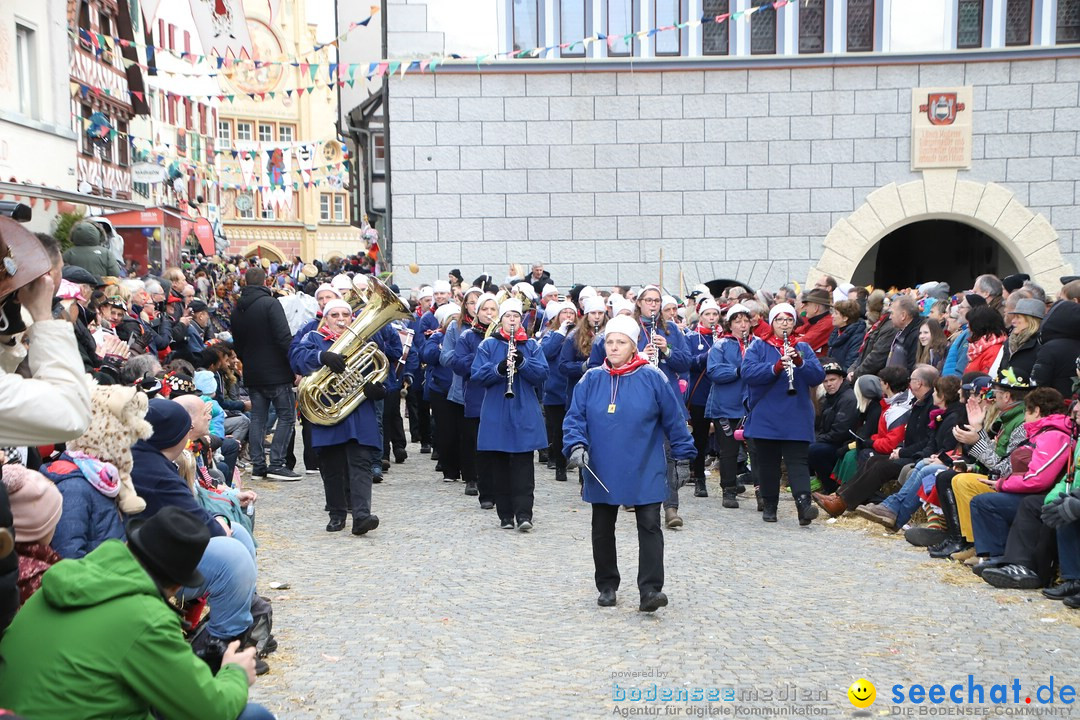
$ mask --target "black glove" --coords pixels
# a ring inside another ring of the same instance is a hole
[[[346,369],[346,363],[344,357],[340,354],[328,351],[324,351],[319,355],[320,363],[335,373],[343,373]]]
[[[514,359],[515,369],[520,369],[525,361],[525,357],[524,353],[519,350],[514,354]]]
[[[370,400],[376,401],[384,399],[387,394],[386,386],[382,383],[369,382],[364,385],[363,390],[365,396]]]
[[[504,359],[498,364],[497,368],[497,372],[502,375],[506,376],[508,367],[507,361]]]

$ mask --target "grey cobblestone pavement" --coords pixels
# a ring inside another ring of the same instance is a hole
[[[408,460],[374,488],[373,507],[382,525],[366,537],[327,532],[320,477],[313,474],[296,483],[251,482],[258,491],[259,590],[273,599],[275,631],[281,645],[251,694],[284,718],[580,718],[618,716],[625,710],[689,717],[766,714],[850,716],[854,710],[846,695],[849,684],[863,676],[878,687],[872,715],[889,714],[892,684],[966,684],[969,672],[986,687],[1018,678],[1027,692],[1055,675],[1058,684],[1077,684],[1078,614],[1033,593],[994,590],[954,563],[929,560],[925,553],[857,518],[799,528],[791,499],[782,499],[778,525],[763,524],[751,497],[737,510],[722,510],[715,474],[706,500],[683,491],[684,530],[666,532],[666,591],[672,604],[653,615],[637,612],[635,527],[632,514],[621,513],[618,529],[622,584],[617,608],[596,607],[589,537],[590,509],[580,500],[577,482],[556,483],[553,472],[537,465],[535,529],[528,534],[498,529],[495,511],[482,511],[460,484],[437,481],[433,462],[410,443]],[[741,699],[733,702],[618,702],[618,691],[649,690],[655,682],[658,689],[733,688]],[[814,698],[793,704],[777,697],[791,691]],[[269,590],[270,582],[288,582],[289,590]]]

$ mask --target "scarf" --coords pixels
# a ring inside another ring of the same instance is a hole
[[[967,353],[969,360],[973,360],[978,357],[989,348],[993,346],[1002,344],[1005,340],[1004,336],[998,335],[986,335],[979,339],[969,342]]]
[[[1010,355],[1014,353],[1031,339],[1037,335],[1039,331],[1039,327],[1034,327],[1028,326],[1023,331],[1010,333],[1008,337],[1008,344]]]
[[[738,343],[741,355],[745,355],[746,350],[748,346],[749,342],[744,343],[742,339],[736,336],[729,332],[723,335],[721,339],[733,339]],[[748,340],[753,337],[752,333],[748,339]]]
[[[490,323],[484,324],[480,322],[479,318],[475,318],[472,324],[472,329],[476,332],[482,335],[486,335]]]
[[[327,325],[323,325],[316,331],[321,335],[326,338],[332,341],[336,341],[340,337],[341,333],[336,333]]]
[[[513,340],[516,342],[523,342],[527,340],[527,336],[523,328],[519,326],[516,330]],[[509,342],[510,338],[501,327],[497,332],[497,336]]]
[[[120,487],[120,479],[118,470],[114,464],[102,461],[81,451],[69,450],[60,457],[66,459],[76,466],[93,488],[106,497],[113,498],[118,495]]]
[[[712,336],[714,333],[714,329],[711,327],[707,327],[702,325],[698,325],[697,330],[701,335],[708,336]]]
[[[608,359],[604,359],[602,366],[611,376],[620,376],[632,372],[638,368],[648,364],[648,360],[644,356],[637,354],[621,367],[617,368],[612,367]]]
[[[945,413],[945,410],[940,408],[932,408],[929,414],[929,421],[928,425],[931,430],[936,430],[942,417]]]
[[[888,321],[889,317],[889,313],[882,313],[880,317],[873,323],[864,336],[859,348],[858,355],[862,357],[867,341],[884,322]]]

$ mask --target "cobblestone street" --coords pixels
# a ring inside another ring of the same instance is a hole
[[[382,525],[366,537],[327,532],[320,477],[308,474],[301,483],[258,482],[259,589],[273,599],[275,633],[281,645],[252,694],[284,718],[577,718],[610,716],[627,708],[660,708],[659,714],[694,716],[788,707],[790,702],[766,698],[791,692],[814,697],[788,714],[851,715],[846,688],[861,676],[878,686],[872,714],[888,714],[893,684],[966,684],[969,672],[986,687],[1018,678],[1028,694],[1055,674],[1058,683],[1076,684],[1077,614],[1032,593],[994,590],[954,563],[929,560],[925,552],[856,519],[798,528],[791,496],[781,499],[779,524],[762,524],[751,497],[737,510],[721,509],[717,476],[710,477],[710,498],[699,500],[683,489],[683,530],[666,532],[666,592],[672,604],[653,615],[637,612],[635,527],[632,514],[621,513],[619,531],[622,583],[617,608],[598,608],[592,578],[588,506],[580,501],[577,482],[555,483],[553,472],[537,465],[535,528],[530,534],[499,530],[494,511],[482,511],[460,484],[437,481],[433,462],[410,443],[408,460],[374,488],[373,507]],[[616,702],[620,691],[653,687],[662,688],[735,688],[741,700],[726,703]],[[289,583],[288,590],[269,590],[270,582]]]

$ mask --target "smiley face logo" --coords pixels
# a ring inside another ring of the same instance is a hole
[[[876,698],[876,689],[874,685],[865,679],[860,678],[848,688],[848,697],[853,706],[862,709],[866,708],[873,704]]]

